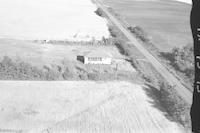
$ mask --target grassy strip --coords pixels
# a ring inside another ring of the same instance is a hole
[[[155,57],[167,67],[169,71],[175,75],[186,87],[192,91],[193,87],[194,75],[194,65],[193,48],[191,44],[189,44],[186,46],[182,48],[175,48],[170,52],[162,52],[157,48],[155,46],[152,42],[148,35],[142,27],[138,26],[132,26],[128,24],[125,21],[121,16],[121,15],[116,12],[110,6],[108,9],[110,13],[118,19],[123,25],[125,27],[142,43]],[[102,11],[101,9],[98,9],[98,14],[101,14],[101,16],[106,17],[107,17]],[[122,50],[119,45],[117,47],[121,49],[119,50],[124,52],[122,53],[126,53],[127,51]],[[112,36],[116,37],[116,35],[111,32]],[[121,35],[117,37],[120,37],[121,39]]]
[[[147,83],[150,84],[156,88],[157,92],[156,98],[157,98],[159,103],[164,109],[167,113],[171,119],[182,124],[185,128],[188,132],[191,128],[190,117],[189,113],[190,111],[190,106],[180,97],[178,95],[174,88],[167,83],[157,72],[152,66],[152,65],[147,62],[140,62],[136,60],[134,55],[135,51],[134,47],[133,46],[123,42],[126,42],[120,39],[119,40],[117,44],[116,42],[116,46],[118,47],[122,54],[129,56],[130,60],[130,61],[134,67],[138,70],[140,74]],[[120,34],[120,32],[116,27],[112,26],[112,30],[110,30],[114,36],[114,37],[118,38],[123,38]],[[149,42],[149,40],[148,39],[144,39],[146,35],[143,35],[141,31],[139,33],[137,30],[133,32],[138,32],[137,37],[142,41]],[[152,94],[155,95],[155,94],[156,93]]]
[[[173,119],[174,120],[180,123],[181,123],[189,132],[191,128],[190,113],[189,115],[190,110],[190,106],[180,97],[178,95],[174,88],[164,81],[163,80],[160,84],[159,88],[160,90],[160,102],[166,110],[168,113]]]
[[[152,94],[155,95],[159,103],[165,110],[172,119],[177,122],[184,126],[187,131],[187,132],[191,132],[191,124],[189,112],[190,112],[190,105],[189,105],[179,96],[178,95],[174,88],[167,83],[156,71],[149,63],[143,63],[139,62],[134,59],[134,48],[131,46],[125,43],[120,39],[119,39],[120,41],[115,45],[118,47],[122,54],[129,56],[131,60],[132,65],[138,70],[147,83],[149,83],[155,87],[158,95]],[[191,47],[192,46],[187,46],[182,49],[175,48],[169,53],[161,53],[152,43],[147,34],[142,28],[138,26],[137,26],[132,27],[130,26],[126,28],[146,47],[155,55],[158,57],[165,57],[162,55],[171,55],[166,58],[159,58],[162,60],[166,60],[166,59],[170,61],[170,64],[175,71],[179,73],[178,75],[183,75],[187,76],[183,79],[187,81],[189,78],[190,83],[193,83],[193,77],[194,73],[193,64],[193,51]],[[117,31],[117,27],[111,27],[115,29],[110,30],[114,37],[118,38],[123,38],[119,33],[121,31]],[[112,15],[114,15],[118,18],[120,16],[115,13]],[[169,57],[173,57],[171,58],[169,60]]]
[[[165,64],[168,69],[171,72],[189,89],[192,91],[193,87],[194,77],[194,59],[193,48],[191,44],[189,44],[185,46],[182,48],[173,48],[172,51],[168,52],[162,52],[158,49],[155,46],[151,41],[148,36],[147,34],[141,27],[137,26],[135,27],[128,27],[129,31],[140,41],[156,58],[164,64]]]
[[[86,66],[80,63],[81,64],[77,64],[74,62],[64,61],[62,62],[62,66],[53,66],[55,67],[44,66],[42,70],[36,67],[22,61],[14,61],[9,58],[6,55],[0,63],[0,80],[48,80],[52,81],[57,80],[90,80],[101,81],[122,80],[128,80],[133,81],[137,79],[137,77],[136,73],[123,71],[117,71],[111,70],[113,69],[108,66],[103,67],[102,65],[98,66],[99,65]],[[99,69],[103,69],[100,72]]]

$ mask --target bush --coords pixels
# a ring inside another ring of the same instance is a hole
[[[134,27],[130,26],[129,28],[128,26],[128,30],[135,35],[137,35],[135,36],[141,40],[141,41],[145,42],[149,42],[150,41],[146,33],[145,32],[141,27],[137,26]]]
[[[194,60],[193,54],[193,50],[192,46],[188,46],[190,45],[183,47],[182,49],[178,48],[174,48],[172,51],[172,55],[174,56],[174,63],[173,61],[174,65],[176,65],[177,66],[179,70],[184,72],[185,71],[188,69],[192,69],[191,68],[193,69],[193,65],[194,61],[193,58]]]
[[[50,69],[49,67],[45,66],[44,65],[45,70],[38,69],[38,68],[22,61],[18,61],[16,62],[11,60],[9,57],[5,56],[1,62],[0,63],[0,79],[5,80],[56,80],[60,79],[60,73],[56,70]]]
[[[88,79],[91,80],[96,80],[94,81],[100,80],[99,75],[96,73],[88,73]]]
[[[68,68],[65,68],[67,69],[63,72],[62,77],[63,75],[63,79],[68,80],[70,80],[75,78],[74,73],[73,71]]]
[[[183,125],[184,127],[189,128],[190,128],[190,119],[189,112],[190,108],[188,104],[180,97],[178,95],[174,88],[164,81],[160,83],[160,98],[159,98],[161,103],[171,117],[175,120]]]
[[[121,44],[124,44],[120,41],[116,41],[115,44],[119,51],[122,55],[126,55],[127,56],[128,55],[127,48],[124,47],[126,46]]]
[[[98,16],[104,17],[104,13],[103,13],[102,9],[98,8],[95,12]]]
[[[20,61],[22,62],[14,62],[8,57],[6,55],[0,63],[0,79],[7,80],[38,80],[45,79],[45,73],[41,70],[40,70],[35,67],[34,67],[27,63]]]
[[[160,55],[169,61],[171,66],[174,67],[175,70],[180,72],[182,73],[189,78],[190,81],[193,82],[195,72],[194,69],[194,54],[192,45],[188,45],[181,48],[173,48],[171,52],[164,53],[160,53],[162,54]]]
[[[117,37],[116,32],[113,27],[109,27],[109,31],[112,37],[115,38]]]
[[[7,67],[12,66],[13,66],[13,62],[12,61],[8,56],[4,56],[3,60],[2,60],[1,64]]]
[[[45,73],[45,80],[58,80],[60,76],[60,73],[57,71],[55,71],[51,69],[49,71]]]
[[[108,72],[99,74],[100,78],[100,80],[104,81],[117,80],[118,80],[115,73],[106,73]]]
[[[83,73],[79,75],[79,78],[82,80],[87,80],[88,79],[88,75],[85,73]]]

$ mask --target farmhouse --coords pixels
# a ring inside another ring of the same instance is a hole
[[[112,56],[111,54],[104,51],[94,51],[90,52],[86,54],[83,56],[84,60],[84,64],[103,64],[110,65],[112,62]]]

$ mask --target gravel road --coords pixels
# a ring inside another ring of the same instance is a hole
[[[104,6],[99,0],[94,0],[96,4],[99,8],[103,10],[103,11],[108,17],[111,22],[125,35],[128,39],[137,49],[152,65],[165,79],[170,85],[174,86],[175,89],[178,93],[187,103],[191,104],[192,102],[192,94],[177,78],[164,66],[157,60],[157,58],[152,55],[147,49],[143,47],[141,43],[120,23],[120,21],[115,18]]]

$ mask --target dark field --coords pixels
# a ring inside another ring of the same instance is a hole
[[[168,51],[175,47],[182,47],[188,44],[192,45],[192,39],[189,22],[189,18],[191,7],[191,5],[186,4],[174,1],[164,0],[156,1],[140,0],[142,1],[136,0],[102,0],[104,3],[112,8],[126,20],[131,26],[137,25],[141,26],[148,34],[152,40],[152,41],[156,47],[160,49],[162,51]]]

